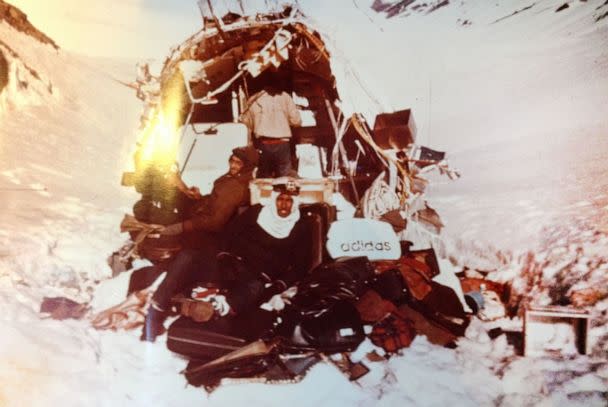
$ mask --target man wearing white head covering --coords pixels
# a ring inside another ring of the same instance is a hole
[[[287,286],[293,282],[302,274],[294,260],[301,260],[309,243],[306,241],[300,220],[299,201],[299,186],[293,178],[276,178],[273,183],[273,191],[270,198],[265,206],[255,205],[251,207],[233,222],[227,231],[226,240],[230,252],[240,257],[252,276],[262,276],[266,279]]]
[[[277,181],[285,189],[282,193],[277,187],[272,191],[268,202],[261,210],[258,216],[257,221],[258,225],[266,232],[276,238],[281,239],[287,237],[295,224],[300,219],[300,214],[299,210],[292,210],[299,208],[299,198],[297,193],[291,193],[286,190],[286,184],[282,184],[282,178]],[[293,186],[291,190],[296,191],[297,187]]]
[[[265,206],[255,205],[249,208],[230,223],[224,237],[224,253],[218,257],[208,251],[202,250],[184,250],[167,265],[167,276],[156,291],[145,324],[142,339],[152,341],[164,331],[163,324],[173,296],[194,282],[216,282],[228,291],[227,300],[233,311],[239,313],[261,304],[273,295],[283,290],[304,276],[306,264],[302,261],[310,249],[304,226],[300,221],[299,200],[299,187],[294,179],[281,178],[274,180],[271,198]]]

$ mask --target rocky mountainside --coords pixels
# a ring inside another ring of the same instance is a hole
[[[449,4],[449,0],[430,1],[420,2],[416,0],[407,0],[391,1],[375,0],[372,6],[372,9],[377,12],[386,13],[387,17],[391,18],[410,11],[429,13],[434,11]]]
[[[17,8],[1,0],[0,1],[0,21],[5,21],[15,29],[28,35],[45,44],[50,44],[53,48],[58,49],[58,45],[49,37],[31,24],[28,20],[27,15]]]
[[[384,13],[387,18],[407,16],[413,13],[429,14],[451,4],[449,0],[436,0],[432,1],[420,0],[375,0],[370,8],[379,13]],[[506,15],[495,22],[502,20],[528,10],[535,9],[540,9],[553,8],[554,12],[558,13],[583,3],[588,7],[595,8],[594,18],[596,22],[608,17],[608,0],[598,6],[596,2],[585,0],[581,0],[554,2],[556,4],[547,4],[547,2],[542,0],[530,1],[530,4],[514,10],[512,14]],[[453,4],[457,3],[461,6],[466,6],[466,3],[476,3],[473,1],[460,1],[451,3]],[[473,23],[468,20],[461,20],[462,25],[469,25]],[[500,2],[496,1],[494,6],[498,7]]]
[[[0,92],[3,90],[8,83],[8,62],[6,58],[2,52],[0,52]]]
[[[56,43],[50,38],[31,24],[28,20],[27,15],[17,8],[5,2],[0,0],[0,24],[5,26],[2,31],[6,35],[0,35],[0,105],[21,105],[24,101],[34,99],[43,95],[53,95],[53,87],[50,81],[41,72],[30,65],[9,42],[10,38],[16,31],[32,38],[44,45],[49,45],[55,50],[59,49]]]

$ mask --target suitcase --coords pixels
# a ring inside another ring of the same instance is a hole
[[[312,204],[300,204],[300,211],[302,215],[307,215],[316,214],[320,216],[322,224],[322,232],[325,237],[329,229],[331,223],[336,220],[337,212],[336,207],[332,205],[325,203],[314,203]]]
[[[323,262],[325,249],[324,248],[325,235],[323,235],[323,224],[320,216],[314,213],[306,213],[302,212],[299,223],[303,224],[305,238],[298,244],[307,246],[306,250],[303,250],[304,258],[298,259],[299,263],[303,265],[303,270],[310,271]]]
[[[315,203],[313,204],[306,204],[300,205],[301,216],[309,222],[314,224],[311,229],[312,255],[309,271],[330,258],[326,248],[327,233],[332,222],[336,220],[336,207],[325,203]]]
[[[249,378],[263,376],[275,367],[283,367],[279,361],[278,354],[273,345],[260,340],[257,340],[217,359],[211,361],[191,360],[183,372],[189,384],[196,386],[204,386],[209,392],[219,385],[222,379],[227,378]],[[287,371],[280,375],[288,379],[292,377]]]
[[[298,345],[326,353],[337,353],[354,351],[365,338],[363,323],[355,306],[349,301],[341,300],[330,306],[325,312],[298,317],[299,321],[295,326],[291,338],[296,350]]]
[[[256,309],[246,314],[221,318],[203,323],[199,323],[187,317],[181,317],[171,324],[168,330],[167,347],[174,352],[201,361],[210,361],[241,348],[249,343],[267,335],[273,330],[277,314],[260,309]]]

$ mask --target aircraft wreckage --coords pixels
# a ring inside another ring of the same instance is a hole
[[[134,319],[113,317],[146,307],[147,288],[182,247],[178,238],[159,235],[159,228],[182,218],[179,193],[174,184],[176,173],[187,185],[195,186],[204,194],[210,192],[214,179],[226,172],[232,149],[252,143],[247,127],[238,121],[252,95],[271,82],[280,80],[297,105],[304,123],[293,131],[293,151],[305,214],[319,220],[310,236],[311,254],[305,259],[310,273],[296,284],[286,307],[255,310],[255,315],[215,318],[201,317],[195,308],[181,306],[181,317],[169,327],[168,348],[192,359],[185,372],[188,382],[212,388],[227,378],[253,378],[266,381],[297,380],[316,362],[332,360],[354,380],[365,372],[365,368],[349,361],[347,356],[330,356],[354,350],[367,335],[388,356],[409,345],[416,334],[425,334],[432,342],[447,346],[464,333],[471,311],[460,289],[435,282],[441,271],[434,249],[443,223],[424,200],[425,172],[437,170],[453,179],[459,175],[448,167],[445,154],[416,144],[416,129],[410,109],[378,114],[372,126],[339,96],[362,86],[349,66],[350,77],[343,74],[346,62],[333,47],[332,42],[296,7],[288,7],[277,13],[249,14],[230,12],[219,18],[211,7],[204,7],[204,28],[171,51],[158,77],[152,75],[146,65],[140,66],[138,82],[132,84],[145,106],[141,121],[141,134],[134,157],[134,171],[123,174],[123,185],[134,187],[142,196],[134,207],[134,216],[126,217],[121,228],[131,233],[132,242],[114,256],[114,266],[136,257],[146,258],[155,265],[132,273],[129,300],[99,315],[93,323],[100,328],[132,327]],[[255,178],[250,182],[251,204],[263,203],[272,190],[272,179]],[[183,296],[179,303],[192,303],[201,290]],[[486,291],[504,296],[503,287],[488,284]],[[470,290],[479,290],[479,285],[469,281]]]

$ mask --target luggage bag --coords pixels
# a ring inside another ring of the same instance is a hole
[[[196,322],[190,318],[182,316],[172,323],[168,329],[167,346],[173,352],[199,360],[210,361],[240,348],[268,334],[273,330],[276,317],[275,313],[260,309],[256,309],[251,312],[240,316],[230,317],[225,317],[203,323]]]

